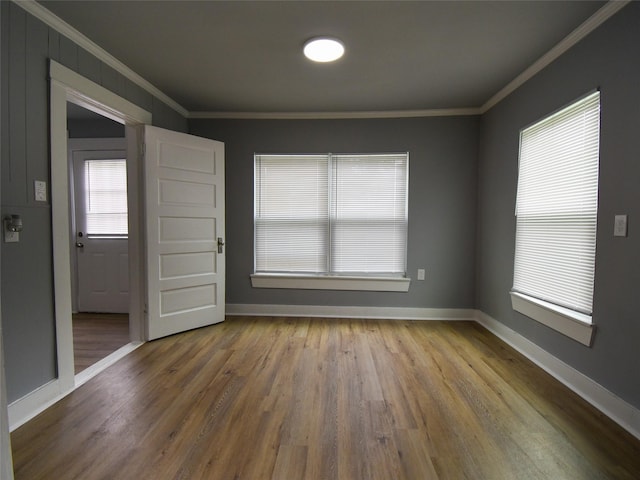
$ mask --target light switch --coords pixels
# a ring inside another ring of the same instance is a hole
[[[47,183],[44,181],[40,181],[36,180],[34,183],[35,189],[35,200],[38,201],[46,202],[47,200]]]
[[[418,269],[417,272],[417,280],[425,280],[425,269]]]
[[[619,237],[627,237],[627,215],[615,215],[614,228],[614,236]]]

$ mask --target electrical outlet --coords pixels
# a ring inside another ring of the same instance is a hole
[[[619,237],[627,237],[627,215],[615,215],[614,226],[614,236]]]
[[[418,269],[417,272],[417,280],[425,280],[425,269]]]

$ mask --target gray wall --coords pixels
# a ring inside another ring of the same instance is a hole
[[[477,307],[526,337],[570,365],[579,370],[640,409],[640,347],[640,323],[638,315],[640,307],[640,63],[637,58],[640,41],[640,4],[635,1],[482,117],[479,154],[477,272]],[[599,202],[594,309],[593,316],[597,329],[593,348],[585,347],[513,311],[508,293],[512,285],[515,226],[514,210],[516,191],[519,129],[597,87],[601,87],[601,137]],[[614,214],[629,214],[629,238],[613,238]]]
[[[67,126],[69,138],[119,138],[125,136],[125,126],[106,118],[100,119],[68,119]]]
[[[53,59],[134,103],[152,112],[154,125],[180,131],[187,131],[186,119],[66,38],[57,33],[13,3],[3,1],[1,20],[1,88],[2,142],[0,151],[2,172],[1,179],[1,214],[19,214],[23,216],[24,227],[20,243],[1,243],[2,262],[1,269],[1,300],[8,399],[12,402],[48,382],[56,377],[55,327],[54,323],[51,232],[51,207],[49,202],[35,202],[33,181],[37,179],[50,181],[48,107],[48,58]]]
[[[474,308],[476,166],[478,117],[448,117],[443,118],[340,120],[190,120],[189,126],[190,133],[226,142],[226,184],[227,302],[234,304],[277,304],[379,306],[438,308]],[[410,151],[408,266],[409,277],[415,278],[417,268],[426,268],[426,281],[412,281],[409,293],[396,293],[255,289],[251,287],[249,276],[253,270],[253,152],[300,153],[399,152]]]

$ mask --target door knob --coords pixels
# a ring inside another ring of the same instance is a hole
[[[85,245],[81,242],[76,242],[75,246],[78,248],[83,248],[84,246]]]
[[[223,237],[218,237],[217,240],[218,253],[223,253],[224,242],[222,238]]]

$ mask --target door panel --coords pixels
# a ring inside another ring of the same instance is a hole
[[[79,312],[129,313],[129,286],[128,241],[127,237],[114,235],[113,237],[97,236],[87,234],[87,214],[89,213],[85,171],[87,162],[104,160],[125,159],[127,153],[123,150],[75,150],[73,154],[73,176],[75,211],[75,246],[77,277],[77,292],[76,307]]]
[[[163,280],[175,279],[198,275],[207,275],[216,270],[216,254],[213,252],[202,252],[198,253],[168,254],[161,257],[160,262],[160,279]]]
[[[223,252],[218,253],[218,238],[224,239],[224,143],[148,126],[145,129],[145,164],[148,300],[147,338],[152,339],[224,321],[225,257]]]

